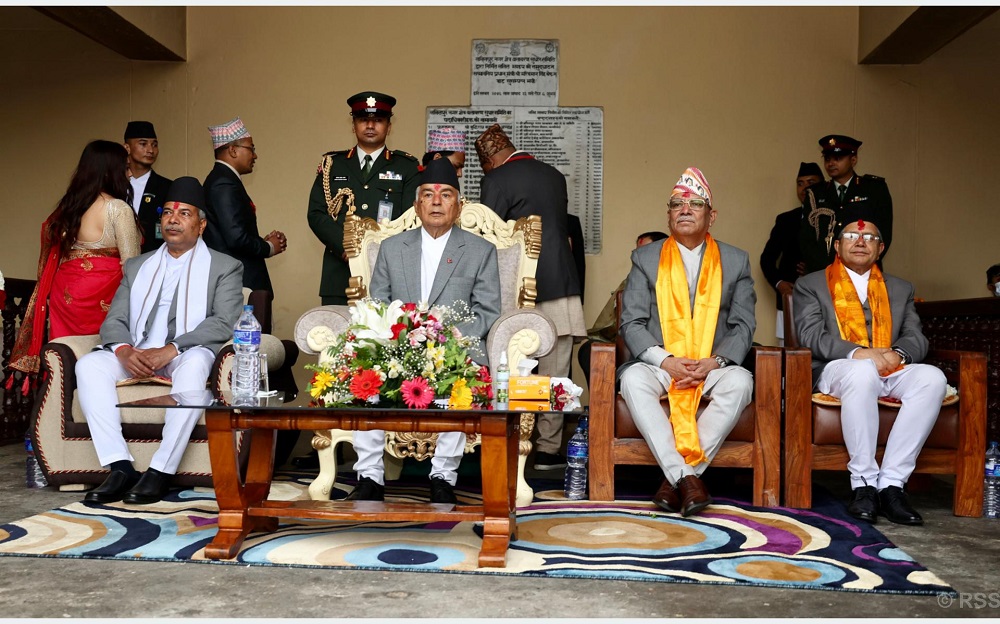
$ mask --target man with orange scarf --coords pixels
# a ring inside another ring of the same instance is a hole
[[[700,478],[751,399],[753,386],[752,374],[738,365],[748,354],[756,325],[754,311],[756,300],[747,252],[715,240],[708,232],[717,217],[709,185],[701,171],[691,166],[681,175],[670,196],[668,216],[671,237],[634,250],[623,299],[620,332],[633,358],[619,369],[621,391],[634,421],[655,456],[666,478],[652,500],[663,509],[689,516],[707,507],[713,500]],[[696,411],[703,396],[712,399],[699,416]],[[663,395],[668,397],[668,411],[660,402]]]
[[[798,279],[793,292],[795,324],[801,346],[811,349],[815,389],[840,399],[843,437],[850,457],[848,464],[853,494],[848,510],[852,516],[875,524],[880,514],[895,523],[918,526],[924,521],[910,505],[903,488],[915,466],[916,458],[937,418],[946,389],[945,375],[936,367],[917,363],[927,354],[928,344],[915,309],[913,284],[881,272],[875,263],[883,250],[879,219],[870,209],[858,208],[844,211],[834,241],[836,256],[831,266]],[[888,396],[901,402],[900,410],[886,442],[881,466],[875,461],[879,421],[878,398]]]

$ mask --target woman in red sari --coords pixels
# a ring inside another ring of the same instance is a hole
[[[40,348],[45,341],[71,335],[98,334],[122,277],[122,266],[125,260],[139,253],[141,235],[135,213],[127,201],[132,189],[127,174],[127,152],[121,144],[97,139],[86,146],[66,192],[53,212],[42,225],[38,281],[12,352],[10,367],[29,374],[25,379],[25,392],[29,384],[29,377],[38,372]],[[46,339],[46,319],[49,325]]]

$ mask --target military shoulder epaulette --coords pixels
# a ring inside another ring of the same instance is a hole
[[[872,174],[864,174],[861,178],[866,178],[874,180],[884,181],[883,177]]]
[[[351,150],[332,150],[334,151],[330,151],[323,154],[323,157],[329,156],[340,155],[345,155]]]
[[[415,162],[420,162],[416,157],[409,153],[401,150],[392,150],[393,155],[404,157],[412,160]]]

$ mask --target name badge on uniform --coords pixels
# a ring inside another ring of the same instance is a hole
[[[379,180],[386,180],[401,181],[403,176],[390,170],[379,173]]]
[[[155,231],[154,235],[155,239],[159,240],[163,240],[161,225],[158,221],[155,225]]]
[[[347,181],[347,177],[345,176],[335,176],[334,179],[335,182],[346,181]]]
[[[391,201],[384,199],[379,202],[378,207],[378,213],[377,218],[378,222],[391,220],[392,217],[393,205]]]

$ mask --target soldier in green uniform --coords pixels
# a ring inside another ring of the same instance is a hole
[[[830,179],[815,185],[806,190],[803,212],[806,217],[802,222],[799,237],[806,273],[825,269],[834,258],[833,235],[841,214],[845,208],[859,209],[879,223],[884,247],[879,263],[888,251],[892,236],[892,199],[884,178],[869,174],[859,175],[854,169],[857,162],[857,151],[863,142],[844,135],[827,135],[819,140],[826,171]]]
[[[344,247],[344,220],[348,211],[346,202],[337,202],[337,196],[345,189],[353,191],[356,215],[379,220],[399,218],[413,203],[419,183],[418,160],[406,152],[388,149],[385,144],[391,128],[392,109],[396,102],[395,98],[378,92],[362,92],[347,99],[353,119],[353,127],[358,143],[349,150],[328,152],[323,156],[309,197],[308,216],[309,226],[326,248],[323,260],[320,294],[323,305],[347,304],[346,290],[350,274]],[[332,217],[328,208],[338,204],[339,208]]]

